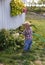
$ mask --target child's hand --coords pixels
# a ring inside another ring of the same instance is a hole
[[[22,34],[22,32],[19,32],[19,34]]]

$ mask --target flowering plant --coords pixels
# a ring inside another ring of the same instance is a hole
[[[11,16],[15,16],[23,13],[24,12],[26,12],[25,8],[26,10],[26,8],[25,4],[20,0],[11,0],[10,5],[10,10]]]

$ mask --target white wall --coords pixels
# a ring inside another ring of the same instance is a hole
[[[27,0],[21,0],[26,4],[27,2]]]
[[[11,17],[10,14],[10,1],[12,0],[0,0],[0,29],[4,28],[7,29],[15,29],[22,25],[24,23],[25,19],[25,13],[22,14],[17,16]]]
[[[2,6],[2,1],[0,0],[0,30],[2,26],[2,7],[1,4]]]

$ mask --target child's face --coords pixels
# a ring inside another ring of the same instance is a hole
[[[24,26],[27,30],[28,29],[30,28],[29,24],[25,24]]]

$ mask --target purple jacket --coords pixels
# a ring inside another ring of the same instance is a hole
[[[32,28],[31,27],[27,30],[26,28],[23,32],[23,33],[25,37],[25,39],[32,39]]]

